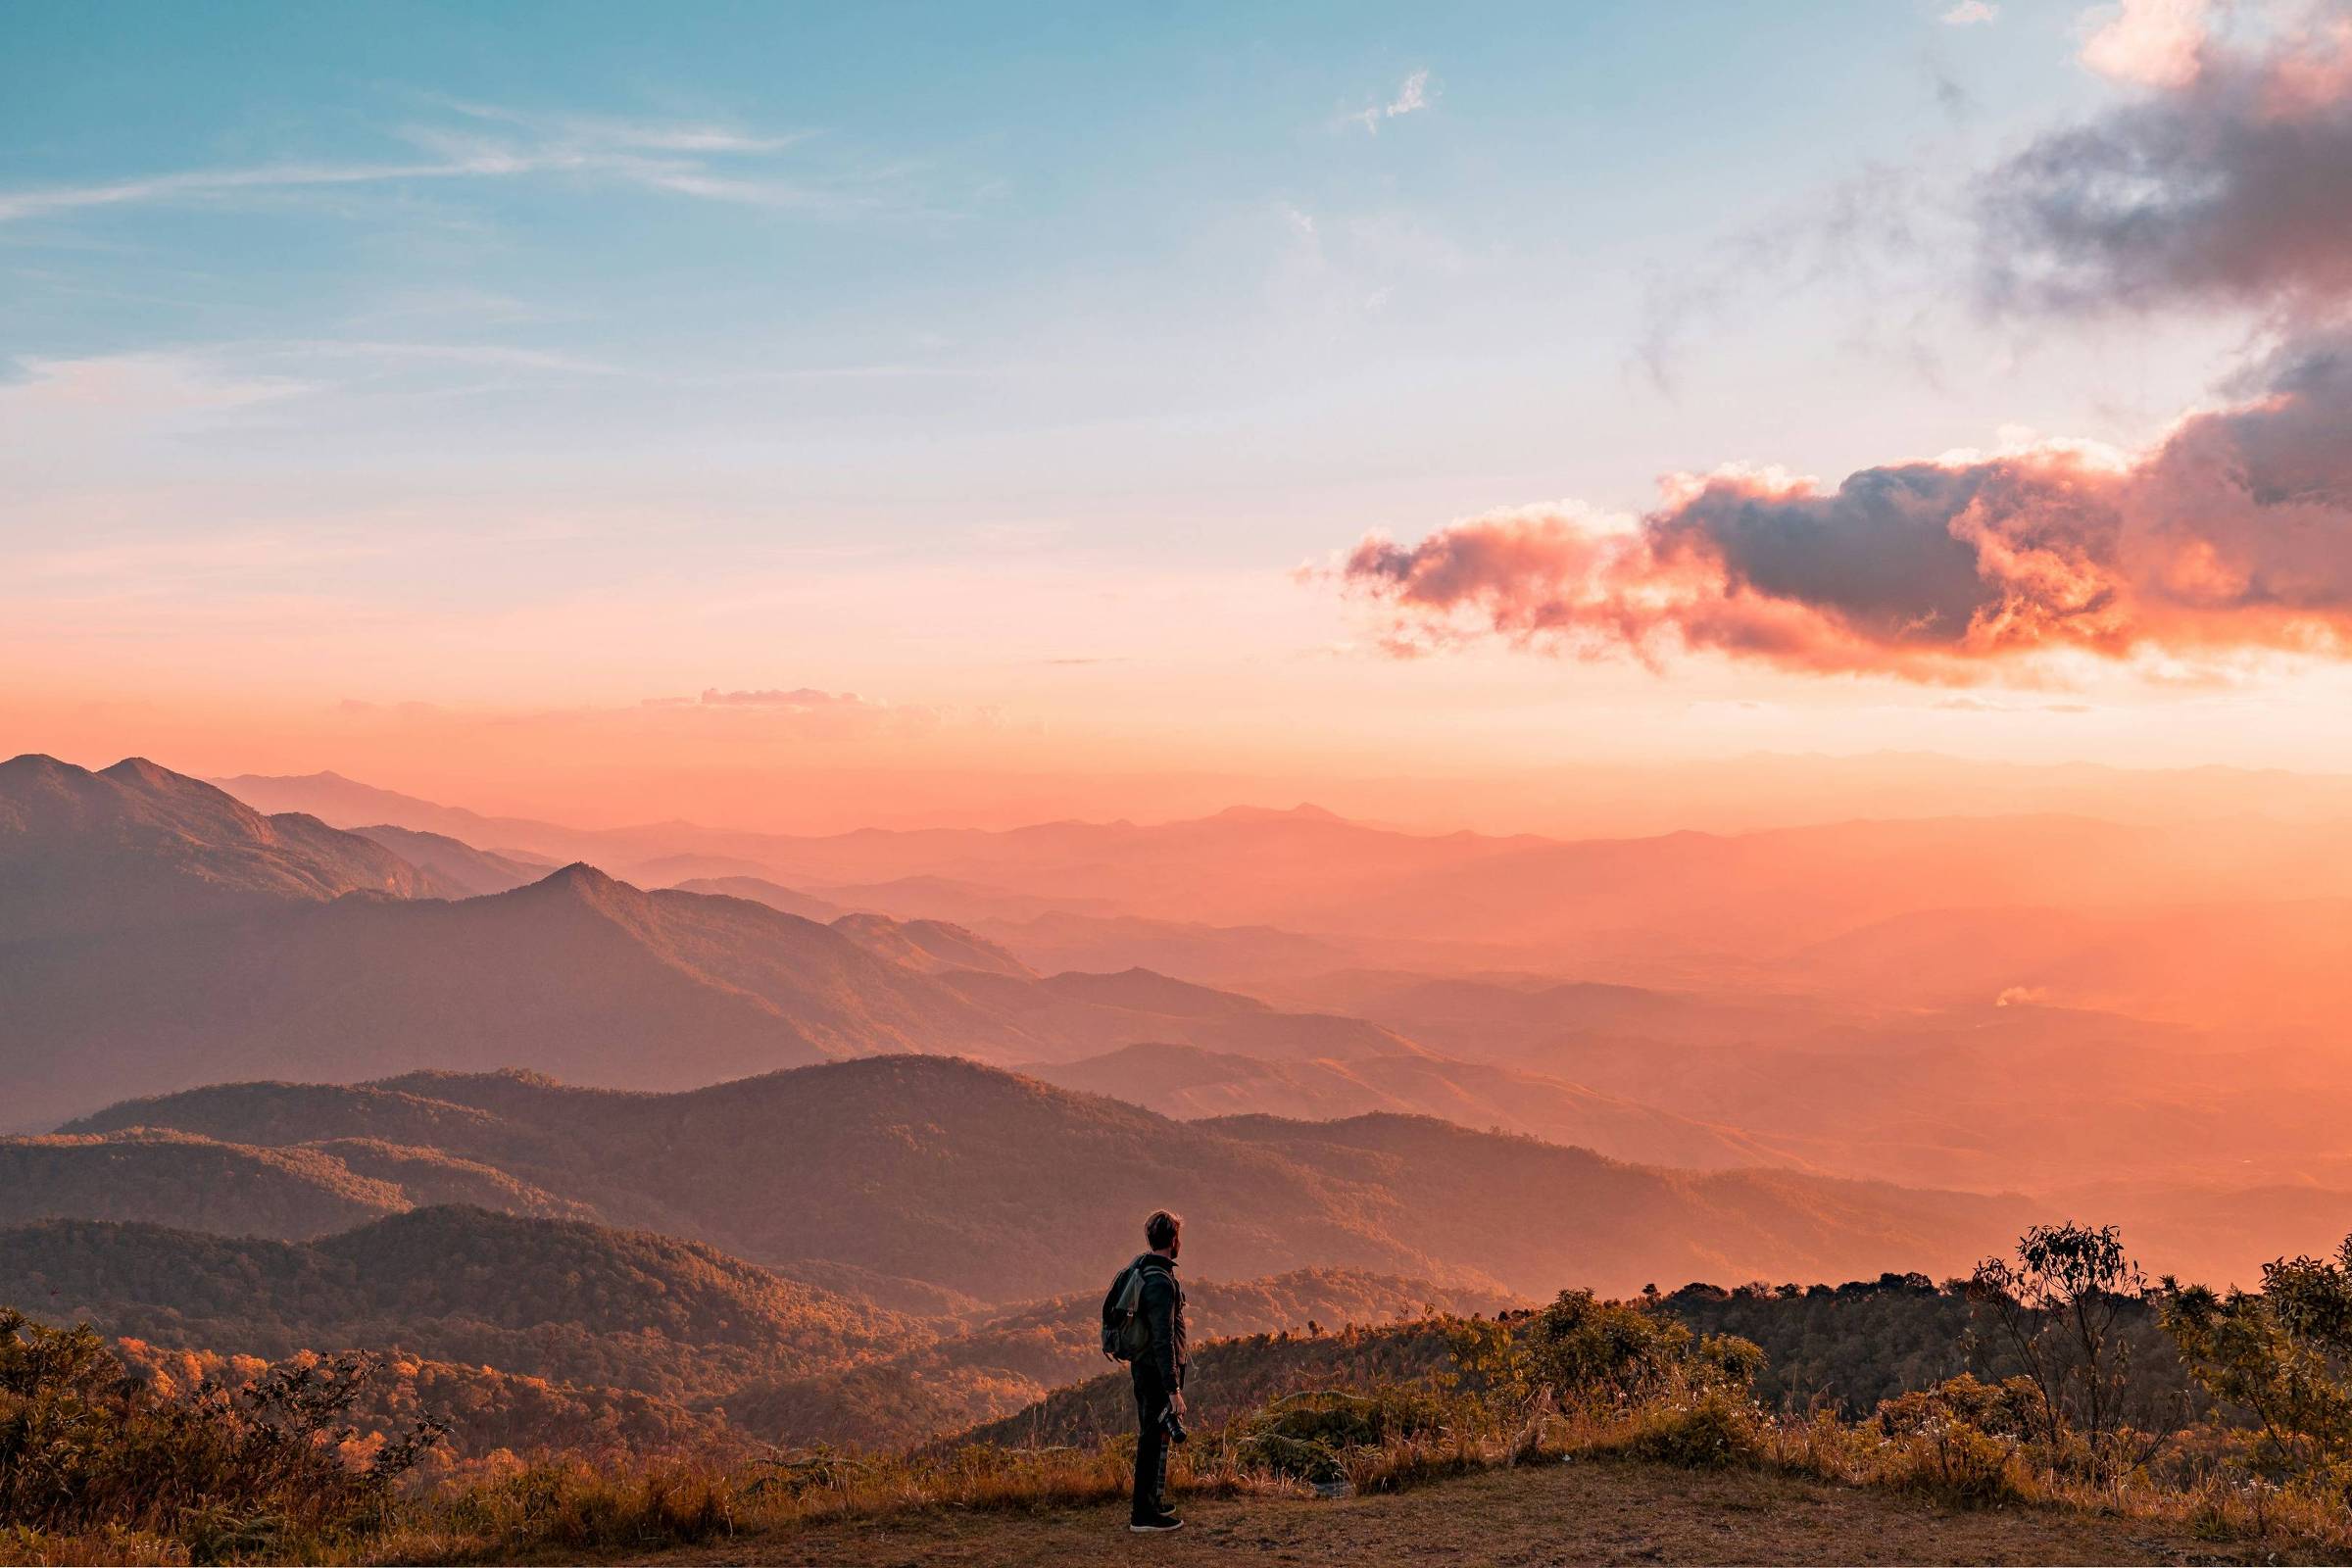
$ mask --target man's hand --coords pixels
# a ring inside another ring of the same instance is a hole
[[[1181,1390],[1171,1391],[1170,1401],[1171,1408],[1180,1418],[1188,1413],[1185,1397]]]

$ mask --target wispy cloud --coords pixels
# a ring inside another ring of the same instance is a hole
[[[1960,0],[1939,16],[1940,23],[1950,26],[1965,26],[1990,24],[1997,20],[2000,10],[1999,6],[1986,0]]]
[[[442,364],[474,368],[588,375],[619,374],[617,367],[571,354],[507,345],[339,339],[304,339],[252,345],[258,354],[273,357],[376,361],[391,364]]]
[[[1343,117],[1343,123],[1360,124],[1369,133],[1376,134],[1383,121],[1420,112],[1430,107],[1432,100],[1429,88],[1430,71],[1424,69],[1413,72],[1402,81],[1394,96],[1385,103],[1376,103]]]
[[[485,105],[440,101],[459,123],[408,123],[393,133],[412,155],[377,161],[283,161],[239,168],[178,171],[75,185],[0,190],[0,222],[114,206],[222,201],[244,196],[419,181],[490,180],[558,175],[603,180],[709,201],[779,210],[845,211],[885,206],[883,193],[903,169],[858,172],[787,172],[775,160],[811,139],[811,133],[760,134],[726,125],[696,122],[661,122],[588,117],[536,115]]]
[[[66,359],[28,357],[16,360],[17,379],[0,383],[0,423],[14,439],[0,445],[27,447],[64,437],[84,436],[113,425],[165,423],[211,415],[307,392],[311,384],[296,377],[225,372],[202,357],[169,351]]]

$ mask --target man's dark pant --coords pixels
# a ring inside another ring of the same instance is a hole
[[[1164,1512],[1168,1446],[1165,1427],[1170,1393],[1159,1367],[1140,1359],[1132,1364],[1132,1379],[1140,1425],[1131,1517],[1136,1524],[1151,1521]]]

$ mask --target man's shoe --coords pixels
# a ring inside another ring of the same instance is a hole
[[[1183,1520],[1171,1512],[1158,1515],[1148,1521],[1132,1521],[1129,1528],[1134,1533],[1163,1533],[1181,1528]]]

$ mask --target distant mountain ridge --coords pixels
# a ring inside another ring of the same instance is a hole
[[[123,1336],[134,1367],[186,1386],[200,1376],[234,1385],[253,1368],[230,1359],[359,1348],[390,1351],[376,1387],[457,1421],[465,1451],[476,1454],[515,1436],[581,1448],[587,1434],[560,1430],[564,1417],[594,1419],[617,1442],[906,1444],[1009,1412],[1099,1368],[1095,1291],[1024,1303],[966,1323],[906,1317],[670,1238],[587,1224],[522,1219],[462,1206],[439,1206],[348,1228],[306,1244],[224,1238],[142,1223],[60,1221],[0,1227],[0,1278],[34,1316]],[[1325,1323],[1382,1321],[1438,1307],[1496,1311],[1511,1298],[1351,1270],[1304,1269],[1262,1281],[1191,1283],[1192,1324],[1197,1340]]]
[[[128,1103],[73,1124],[74,1134],[164,1126],[235,1145],[379,1137],[503,1171],[523,1187],[588,1207],[607,1223],[662,1229],[766,1264],[818,1258],[1004,1302],[1097,1287],[1103,1261],[1131,1253],[1136,1216],[1165,1203],[1195,1224],[1187,1258],[1211,1277],[1250,1278],[1309,1266],[1351,1268],[1533,1296],[1567,1278],[1626,1292],[1662,1277],[1842,1276],[1893,1259],[1933,1271],[1958,1269],[2020,1224],[2017,1201],[1747,1169],[1706,1174],[1623,1164],[1588,1152],[1388,1114],[1310,1124],[1257,1117],[1185,1123],[955,1058],[898,1055],[854,1059],[666,1096],[569,1088],[529,1076],[420,1074],[351,1089],[251,1083]]]
[[[35,754],[0,761],[0,941],[144,929],[182,920],[247,913],[366,893],[400,899],[439,896],[451,888],[378,844],[299,813],[262,814],[222,791],[135,758],[95,772]]]
[[[557,868],[555,862],[534,858],[529,859],[481,850],[453,837],[375,823],[351,830],[358,835],[379,844],[431,876],[448,897],[472,897],[508,891],[541,878]]]
[[[89,1321],[106,1331],[172,1345],[282,1357],[308,1348],[397,1347],[443,1360],[489,1364],[510,1372],[681,1396],[720,1390],[760,1376],[791,1375],[844,1363],[926,1332],[868,1304],[792,1282],[707,1248],[658,1235],[559,1220],[519,1218],[467,1207],[431,1207],[385,1218],[310,1243],[226,1238],[154,1226],[60,1220],[0,1230],[0,1275],[47,1317]]]
[[[1176,1046],[1135,1046],[1076,1062],[1032,1064],[1022,1069],[1051,1084],[1128,1101],[1187,1120],[1250,1112],[1307,1120],[1343,1119],[1376,1111],[1438,1116],[1461,1126],[1497,1128],[1594,1151],[1614,1158],[1698,1169],[1805,1165],[1805,1160],[1737,1128],[1704,1122],[1599,1093],[1565,1080],[1485,1063],[1454,1060],[1423,1053],[1344,1059],[1269,1059]]]
[[[631,887],[581,861],[548,872],[417,830],[370,829],[438,867],[421,871],[376,841],[294,816],[265,817],[213,787],[141,762],[97,774],[31,758],[0,771],[0,1064],[22,1088],[9,1112],[34,1127],[123,1096],[253,1076],[367,1078],[411,1067],[507,1062],[613,1086],[679,1089],[839,1056],[912,1051],[965,1054],[1000,1062],[1079,1056],[1149,1039],[1302,1054],[1410,1052],[1410,1042],[1358,1020],[1282,1013],[1254,1001],[1139,975],[1041,980],[1012,954],[956,925],[856,914],[822,925],[750,899]]]
[[[1321,969],[1380,964],[1428,969],[1520,968],[1672,990],[1722,989],[1727,982],[1856,987],[1886,1005],[1941,1006],[2041,984],[2052,1000],[2225,1028],[2244,1020],[2325,1029],[2352,1003],[2352,981],[2328,956],[2352,935],[2352,799],[2343,780],[2205,770],[2144,775],[2101,768],[1994,769],[1931,758],[1846,759],[1853,776],[1899,778],[1914,794],[1862,792],[1788,822],[1576,838],[1406,833],[1308,810],[1234,809],[1176,823],[1057,822],[1001,831],[938,829],[798,836],[661,824],[590,834],[548,828],[573,854],[621,869],[688,854],[721,858],[815,897],[897,916],[953,918],[1043,968],[1149,966],[1212,980],[1298,980]],[[344,780],[230,780],[261,805],[383,812],[382,799]],[[1996,787],[1985,809],[1927,770],[1931,761]],[[1821,760],[1755,758],[1754,766],[1785,778],[1829,765]],[[2231,789],[2277,804],[2277,816],[2227,806]],[[448,830],[445,808],[410,802],[417,825]],[[2144,800],[2122,820],[2094,809],[2108,796]],[[1982,950],[1968,942],[1970,928],[2010,933]],[[1929,804],[1884,816],[1889,798]],[[2046,956],[2027,933],[2043,931],[2060,951]],[[479,832],[507,831],[512,822],[476,820]]]

